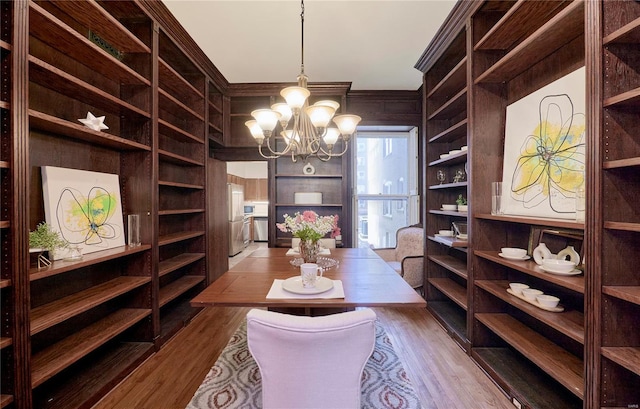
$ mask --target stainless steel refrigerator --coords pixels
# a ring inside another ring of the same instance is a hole
[[[244,230],[244,186],[229,183],[228,186],[228,205],[229,213],[228,217],[229,223],[229,255],[234,256],[243,250],[246,246]]]

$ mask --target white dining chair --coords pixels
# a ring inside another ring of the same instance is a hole
[[[317,317],[297,316],[269,311],[254,309],[247,314],[247,336],[249,349],[259,367],[262,379],[262,401],[264,409],[275,408],[281,409],[288,408],[360,408],[361,390],[361,379],[365,364],[373,351],[375,343],[375,326],[376,314],[370,309],[365,309]]]

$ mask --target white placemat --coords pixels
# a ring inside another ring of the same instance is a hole
[[[322,299],[343,298],[345,297],[342,282],[341,280],[332,280],[334,285],[333,288],[325,292],[317,294],[297,294],[289,292],[283,289],[282,284],[285,281],[280,279],[275,279],[266,297],[268,299]]]
[[[291,248],[287,251],[286,255],[288,256],[299,255],[299,249],[295,248]],[[321,248],[318,254],[321,255],[329,255],[331,254],[330,249],[326,248]]]

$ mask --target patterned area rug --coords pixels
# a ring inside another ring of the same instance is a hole
[[[212,409],[261,408],[261,377],[258,367],[248,349],[245,322],[238,329],[194,395],[186,409]],[[362,408],[391,409],[419,409],[421,405],[388,336],[380,324],[376,321],[376,342],[374,350],[365,367],[362,379]]]

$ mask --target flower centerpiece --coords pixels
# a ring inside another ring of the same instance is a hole
[[[299,251],[301,256],[305,262],[316,262],[319,251],[319,240],[327,234],[331,232],[331,237],[333,238],[341,234],[340,229],[337,224],[339,219],[338,215],[328,216],[319,216],[315,211],[307,210],[302,213],[296,212],[293,217],[285,214],[283,223],[276,223],[276,227],[283,232],[291,232],[293,236],[300,239]]]

